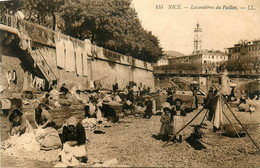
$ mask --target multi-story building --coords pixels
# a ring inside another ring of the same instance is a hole
[[[194,30],[194,50],[192,54],[190,55],[185,55],[169,59],[169,64],[180,63],[187,63],[204,64],[206,64],[204,65],[213,63],[217,64],[223,61],[227,61],[228,59],[228,57],[226,53],[220,51],[210,50],[202,50],[202,30],[199,26],[199,24],[197,24],[197,26]]]
[[[234,45],[234,47],[227,48],[228,52],[229,59],[234,60],[232,59],[244,58],[248,58],[253,57],[260,56],[260,38],[255,40],[250,41],[244,40],[239,41],[238,43]]]
[[[164,56],[159,60],[158,61],[156,65],[159,66],[168,65],[169,63],[169,56]]]
[[[194,54],[182,56],[170,59],[169,60],[169,64],[180,63],[187,63],[204,64],[208,64],[213,63],[217,64],[228,60],[228,55],[226,53],[216,50],[218,51],[210,50],[202,50],[197,53],[192,53]]]

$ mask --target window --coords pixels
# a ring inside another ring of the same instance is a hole
[[[204,64],[208,63],[206,62],[208,61],[204,60]]]
[[[214,56],[212,54],[212,59],[214,59]]]

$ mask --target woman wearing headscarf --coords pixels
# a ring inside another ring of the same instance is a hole
[[[192,110],[196,110],[198,107],[198,101],[197,94],[198,86],[197,88],[196,82],[194,82],[195,84],[192,84],[190,87],[190,91],[191,89],[192,93],[191,108]]]
[[[93,105],[90,101],[89,103],[85,105],[84,109],[85,113],[85,119],[86,117],[91,118],[96,118],[96,112],[95,114],[96,109],[95,105]]]
[[[37,127],[45,128],[48,127],[53,127],[57,124],[55,124],[51,115],[46,109],[46,108],[45,104],[40,103],[36,109],[35,110],[35,122]]]
[[[143,118],[147,118],[150,119],[153,114],[153,104],[152,99],[150,96],[148,99],[146,99],[145,103],[146,105],[145,115],[144,113]]]
[[[11,113],[9,117],[10,124],[10,128],[9,133],[12,135],[17,134],[19,136],[25,133],[29,133],[33,132],[33,129],[31,125],[27,119],[26,118],[24,114],[18,109],[14,109]]]
[[[86,163],[88,157],[87,154],[87,142],[85,130],[81,123],[74,117],[73,116],[66,120],[65,122],[62,129],[61,141],[62,143],[62,150],[60,154],[61,156],[61,160],[63,160],[67,154],[67,153],[71,154],[80,162],[84,162]]]
[[[128,114],[126,115],[132,114],[132,113],[134,109],[132,102],[129,100],[127,100],[123,105],[123,106],[122,110],[123,114]]]
[[[182,104],[182,100],[178,98],[176,98],[174,102],[175,106],[171,115],[173,124],[173,135],[174,135],[183,127],[185,123],[184,122],[184,116],[186,116],[186,112],[184,110],[181,106]],[[184,133],[183,131],[179,133],[175,136],[178,137],[179,142],[181,142],[183,138]]]
[[[119,117],[116,113],[115,109],[111,107],[107,101],[103,100],[102,107],[101,106],[101,111],[103,114],[104,118],[108,119],[107,120],[112,122],[115,123],[119,121]]]

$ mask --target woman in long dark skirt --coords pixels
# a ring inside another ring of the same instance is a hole
[[[165,107],[163,108],[164,114],[162,114],[160,121],[162,123],[160,131],[160,135],[162,136],[162,140],[164,141],[168,140],[170,136],[168,135],[172,134],[171,119],[170,111],[170,107],[166,106],[168,107]]]

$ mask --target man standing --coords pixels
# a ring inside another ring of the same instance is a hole
[[[212,103],[213,97],[214,99],[213,87],[210,87],[210,91],[209,89],[208,93],[205,103],[204,108],[209,110],[208,120],[211,121],[213,117]]]

